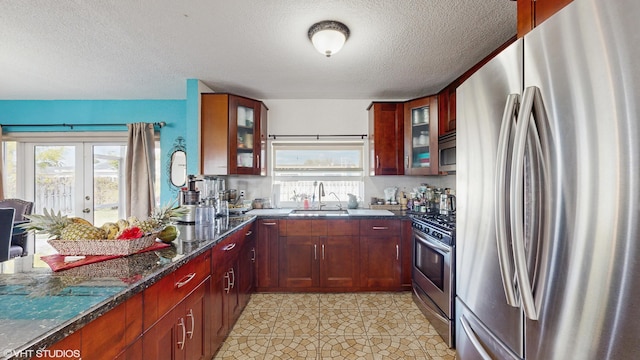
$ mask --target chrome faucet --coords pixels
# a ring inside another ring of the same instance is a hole
[[[318,209],[321,210],[323,206],[327,205],[325,204],[323,204],[322,201],[322,196],[325,196],[324,186],[322,182],[319,183],[318,192]]]
[[[338,209],[341,210],[342,210],[341,200],[340,199],[335,192],[330,192],[329,195],[333,195],[338,201]]]

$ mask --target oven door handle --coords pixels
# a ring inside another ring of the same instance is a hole
[[[445,254],[449,254],[451,251],[451,247],[429,239],[420,235],[414,231],[414,235],[415,239],[424,245],[435,249],[445,253]]]

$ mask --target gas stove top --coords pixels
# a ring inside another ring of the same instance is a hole
[[[428,213],[410,213],[409,215],[412,220],[412,226],[413,228],[433,237],[449,245],[455,245],[455,220],[456,222],[455,214],[445,215],[434,212]]]

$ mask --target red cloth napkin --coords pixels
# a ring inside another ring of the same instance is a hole
[[[68,262],[64,261],[66,257],[65,255],[55,254],[53,255],[41,256],[41,260],[48,264],[54,272],[94,263],[112,259],[122,257],[126,255],[88,255],[84,258],[76,261]],[[170,244],[159,242],[157,242],[150,246],[137,252],[138,253],[157,250],[171,246]]]

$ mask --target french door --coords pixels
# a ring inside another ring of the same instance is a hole
[[[24,191],[26,198],[34,199],[33,213],[42,214],[44,209],[60,212],[65,215],[84,218],[98,227],[106,222],[113,222],[124,217],[124,194],[125,190],[124,179],[126,148],[126,142],[46,142],[24,142],[24,175],[25,183]]]

